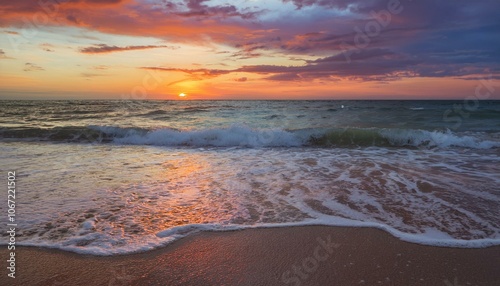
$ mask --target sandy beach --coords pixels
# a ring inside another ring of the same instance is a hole
[[[144,253],[120,256],[102,257],[83,255],[55,250],[19,246],[16,250],[16,279],[8,278],[5,267],[0,281],[2,285],[444,285],[496,285],[500,279],[500,246],[481,249],[466,249],[431,247],[404,242],[380,230],[365,228],[350,228],[315,226],[266,229],[256,229],[228,232],[205,232],[190,236],[161,249]],[[9,257],[5,246],[0,252],[3,257]]]

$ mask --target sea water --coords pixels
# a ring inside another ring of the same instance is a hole
[[[159,247],[198,231],[301,225],[332,225],[380,228],[406,241],[432,245],[462,247],[486,247],[500,243],[500,101],[482,101],[475,110],[459,113],[452,111],[461,102],[445,101],[1,101],[0,106],[0,169],[6,180],[8,171],[16,171],[17,244],[49,247],[89,254],[108,255],[145,251]],[[1,204],[0,213],[7,214],[7,204]],[[0,243],[7,244],[7,234],[3,232]],[[0,223],[7,225],[7,215],[2,215]]]

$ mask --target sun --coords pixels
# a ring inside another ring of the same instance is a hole
[[[180,93],[179,96],[180,97],[185,97],[188,95],[184,93]]]

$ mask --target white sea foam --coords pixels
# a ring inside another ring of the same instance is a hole
[[[498,147],[500,147],[500,141],[483,140],[469,136],[459,136],[452,133],[449,129],[445,132],[436,131],[414,130],[403,130],[385,129],[379,132],[380,134],[389,140],[393,145],[398,146],[410,145],[411,146],[422,146],[446,148],[449,147],[461,147],[477,149],[488,149]]]
[[[258,224],[250,225],[231,225],[209,224],[192,224],[168,229],[158,232],[155,236],[151,235],[143,236],[134,243],[128,241],[122,246],[116,247],[121,241],[114,241],[104,238],[104,235],[97,233],[89,234],[83,237],[77,237],[69,238],[61,242],[51,242],[44,240],[32,240],[19,243],[19,245],[51,248],[83,254],[87,254],[101,256],[120,255],[144,252],[164,247],[178,240],[197,233],[205,231],[214,231],[218,232],[265,228],[299,227],[304,226],[321,226],[342,227],[365,228],[375,228],[386,232],[395,237],[404,241],[423,245],[444,247],[463,248],[484,248],[500,245],[500,239],[479,239],[469,240],[455,239],[445,233],[432,229],[428,229],[424,232],[419,234],[409,234],[398,230],[388,225],[376,223],[364,222],[337,217],[330,217],[307,220],[300,222]],[[90,246],[81,246],[82,241],[89,240],[100,240],[100,243],[95,243]]]

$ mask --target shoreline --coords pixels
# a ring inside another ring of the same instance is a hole
[[[294,226],[279,228],[264,228],[217,232],[206,231],[191,235],[159,249],[141,253],[111,256],[84,255],[60,250],[34,247],[16,247],[16,279],[9,278],[5,266],[0,279],[0,284],[15,285],[446,285],[496,285],[500,279],[500,245],[483,248],[459,248],[428,246],[403,241],[380,229],[324,226]],[[1,257],[8,259],[8,250],[4,246],[0,251]]]

